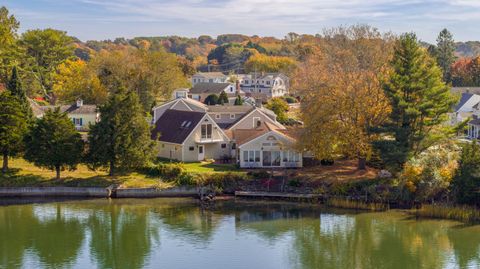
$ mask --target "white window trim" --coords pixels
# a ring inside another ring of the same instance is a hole
[[[235,114],[231,113],[230,115],[230,119],[235,119]]]
[[[253,128],[257,128],[258,126],[257,125],[257,121],[260,121],[262,119],[259,117],[253,117]]]

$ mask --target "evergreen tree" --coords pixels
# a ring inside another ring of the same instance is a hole
[[[453,192],[457,201],[461,203],[480,205],[480,148],[476,140],[475,142],[464,145],[461,156],[459,166],[456,172],[452,182],[453,188]]]
[[[219,96],[218,100],[218,104],[222,105],[225,104],[229,104],[229,100],[227,95],[225,91],[224,92],[223,90]]]
[[[19,76],[18,71],[16,66],[12,67],[12,72],[11,76],[6,85],[7,90],[11,92],[12,95],[17,97],[21,103],[21,106],[25,115],[26,119],[32,119],[33,117],[33,113],[27,96],[22,84],[21,79]]]
[[[238,96],[236,97],[234,105],[239,106],[239,105],[243,105],[243,100],[240,95],[236,95]]]
[[[447,114],[456,102],[456,98],[451,94],[450,89],[442,80],[442,72],[424,49],[420,46],[414,33],[409,33],[401,36],[395,45],[393,58],[391,62],[392,71],[384,86],[385,92],[390,101],[392,108],[388,123],[384,125],[382,130],[389,136],[395,139],[388,139],[378,142],[377,145],[382,153],[384,161],[395,168],[401,168],[410,157],[415,156],[432,145],[442,137],[442,132],[439,125],[447,119]]]
[[[74,170],[81,160],[84,144],[79,133],[77,132],[73,123],[68,117],[66,113],[62,113],[59,108],[52,110],[48,110],[42,118],[37,120],[35,124],[26,136],[25,141],[26,148],[24,157],[28,161],[32,162],[37,166],[56,171],[56,179],[60,179],[60,172],[65,169]]]
[[[112,94],[104,105],[100,107],[99,111],[101,116],[100,122],[91,127],[88,138],[89,146],[89,150],[87,158],[91,168],[108,167],[110,175],[114,175],[117,168],[124,169],[122,170],[143,167],[153,156],[153,149],[154,143],[151,139],[149,125],[143,113],[143,109],[135,92],[127,92],[122,86],[116,94]]]
[[[210,105],[214,105],[219,104],[219,98],[216,94],[212,94],[208,96],[207,96],[204,101],[205,104]]]
[[[443,79],[446,81],[450,81],[451,75],[451,66],[455,61],[456,58],[454,54],[455,50],[455,43],[452,35],[447,29],[443,29],[439,34],[437,38],[437,47],[435,51],[438,64],[443,72]]]
[[[23,150],[23,146],[22,142],[27,129],[27,125],[25,119],[24,121],[25,116],[21,108],[20,103],[17,98],[11,95],[8,91],[0,92],[0,152],[3,158],[2,174],[8,171],[8,160],[9,156],[14,156]]]

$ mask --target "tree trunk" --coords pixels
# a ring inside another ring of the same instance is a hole
[[[358,160],[358,170],[366,170],[366,158],[364,157],[359,157]]]
[[[109,176],[113,176],[114,175],[114,171],[115,165],[114,161],[110,161]]]
[[[3,160],[2,173],[6,173],[8,169],[8,155],[9,154],[5,153],[3,155]]]
[[[56,172],[56,180],[60,180],[60,167],[58,164],[55,168]]]

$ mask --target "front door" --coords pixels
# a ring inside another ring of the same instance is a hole
[[[198,148],[198,160],[201,161],[205,159],[205,152],[204,145],[199,145]]]

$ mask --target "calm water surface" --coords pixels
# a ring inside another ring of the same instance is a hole
[[[177,269],[204,268],[208,269],[225,268],[419,268],[480,268],[480,226],[463,226],[455,222],[432,220],[413,220],[399,211],[384,213],[357,213],[350,211],[333,211],[314,206],[297,204],[233,201],[217,203],[216,208],[211,211],[202,211],[193,200],[186,199],[112,200],[98,200],[64,201],[20,204],[0,200],[0,268],[162,268]]]

